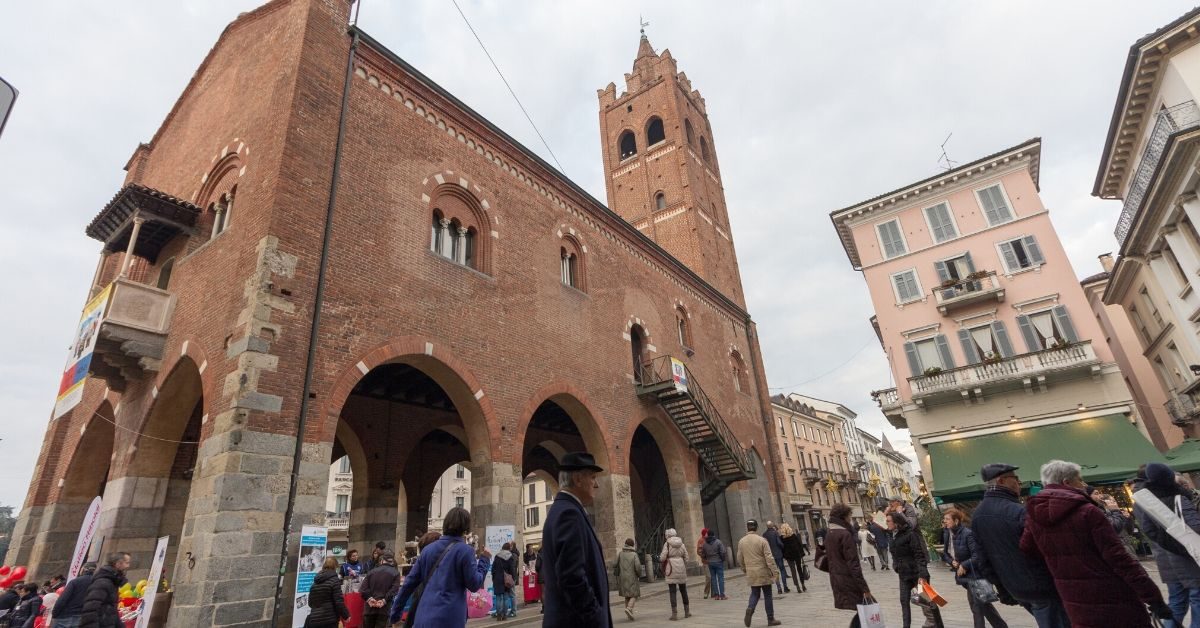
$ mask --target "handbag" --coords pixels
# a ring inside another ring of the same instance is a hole
[[[969,594],[978,604],[991,604],[999,601],[999,597],[997,591],[990,581],[983,578],[969,577],[967,580],[967,586]],[[974,565],[970,571],[974,572]]]
[[[881,605],[872,597],[866,599],[867,604],[858,604],[857,607],[859,623],[862,628],[887,628],[883,619]]]
[[[1200,535],[1188,526],[1183,516],[1182,500],[1180,495],[1175,495],[1175,507],[1174,512],[1152,493],[1147,489],[1143,488],[1134,493],[1135,504],[1139,507],[1187,550],[1188,555],[1195,561],[1200,562]]]
[[[508,573],[504,573],[504,585],[506,589],[511,589],[514,585],[514,580],[512,575]]]
[[[413,595],[413,598],[404,623],[405,628],[412,628],[418,606],[426,586],[432,576],[440,565],[443,560],[460,540],[458,539],[453,539],[438,557],[429,572],[423,576],[422,581],[417,587]]]

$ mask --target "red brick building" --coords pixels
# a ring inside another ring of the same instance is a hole
[[[288,625],[300,525],[323,523],[329,463],[348,454],[354,471],[350,546],[406,540],[423,527],[434,481],[453,463],[470,467],[474,525],[522,525],[521,480],[533,472],[553,478],[562,452],[587,448],[606,469],[594,511],[597,530],[610,558],[626,536],[655,551],[667,526],[692,539],[707,524],[732,541],[746,519],[782,512],[769,425],[770,408],[754,323],[746,314],[710,124],[702,100],[667,52],[657,55],[643,36],[626,94],[599,90],[610,209],[363,32],[346,28],[349,6],[340,0],[277,0],[238,18],[226,29],[152,139],[133,152],[125,185],[88,226],[88,234],[105,243],[92,295],[112,286],[82,403],[50,424],[7,562],[29,565],[36,578],[64,570],[88,502],[102,494],[102,551],[130,550],[143,574],[158,536],[172,537],[166,573],[173,586],[172,626]]]

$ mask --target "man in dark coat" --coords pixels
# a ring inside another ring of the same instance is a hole
[[[603,471],[590,454],[574,452],[564,455],[560,464],[559,482],[560,490],[550,508],[543,526],[542,549],[543,573],[545,584],[543,594],[544,616],[543,627],[548,628],[612,628],[612,622],[609,610],[608,576],[601,546],[584,508],[592,504],[596,488],[595,475]]]
[[[385,550],[380,554],[379,563],[366,577],[361,584],[359,592],[364,602],[362,628],[388,628],[388,616],[394,599],[400,587],[401,581],[399,570],[397,569],[394,554],[389,550]]]
[[[130,567],[131,559],[129,553],[117,552],[109,555],[105,565],[97,570],[86,592],[79,622],[79,628],[124,628],[117,609],[118,599],[118,590],[126,583],[125,572]]]
[[[890,555],[889,549],[890,539],[886,529],[873,520],[869,520],[867,526],[868,530],[875,540],[875,545],[878,552],[879,559],[883,570],[888,570]],[[882,516],[884,509],[879,507],[878,511]]]
[[[1187,490],[1176,482],[1175,472],[1169,466],[1159,463],[1152,463],[1146,466],[1146,482],[1136,485],[1134,514],[1146,535],[1155,546],[1153,552],[1162,582],[1167,584],[1169,601],[1176,623],[1183,627],[1189,608],[1192,614],[1192,624],[1200,624],[1200,566],[1191,556],[1186,548],[1146,511],[1147,500],[1157,500],[1173,512],[1181,512],[1184,523],[1195,532],[1200,533],[1200,511],[1193,507]],[[1177,498],[1179,506],[1176,510]]]
[[[79,575],[69,581],[53,607],[53,628],[76,628],[79,624],[86,593],[91,584],[96,567],[95,563],[84,563]]]
[[[1020,541],[1024,530],[1027,513],[1019,500],[1020,481],[1016,473],[1017,467],[1000,462],[983,466],[980,473],[987,486],[984,497],[974,512],[971,528],[981,551],[976,558],[976,566],[979,573],[995,584],[1004,603],[1018,603],[1034,616],[1039,628],[1070,628],[1070,621],[1054,586],[1054,581],[1044,562],[1023,553],[1020,549]]]
[[[1150,617],[1145,610],[1148,604],[1155,616],[1165,620],[1174,618],[1159,589],[1139,563],[1127,551],[1104,514],[1086,494],[1080,465],[1053,459],[1041,467],[1041,478],[1045,488],[1026,502],[1027,519],[1020,545],[1021,550],[1035,559],[1044,560],[1074,628],[1150,627]]]
[[[849,517],[851,512],[850,507],[841,503],[831,506],[828,530],[823,547],[819,547],[814,558],[814,562],[821,563],[823,558],[825,568],[829,573],[835,608],[845,610],[857,611],[857,606],[873,598],[863,574],[854,536],[850,529]]]
[[[775,523],[771,521],[767,521],[767,530],[763,532],[762,537],[767,540],[770,547],[772,556],[779,570],[781,575],[780,579],[776,581],[777,595],[792,592],[787,584],[786,572],[784,567],[783,544],[779,532]]]

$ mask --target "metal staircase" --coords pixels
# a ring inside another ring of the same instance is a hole
[[[651,554],[654,558],[652,562],[656,580],[662,577],[659,555],[666,540],[665,531],[674,526],[670,492],[665,483],[659,489],[651,492],[654,497],[652,502],[645,507],[639,508],[635,511],[635,533],[637,538],[642,539],[642,543],[639,549],[640,555]]]
[[[702,504],[707,505],[720,496],[731,483],[756,477],[754,468],[746,451],[741,447],[715,406],[683,363],[668,356],[662,356],[644,364],[638,376],[637,394],[642,397],[654,397],[688,441],[691,448],[697,452],[707,473],[701,491]]]

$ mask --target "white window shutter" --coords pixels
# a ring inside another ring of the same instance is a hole
[[[1011,273],[1020,270],[1020,264],[1012,245],[1011,242],[1004,242],[998,245],[1007,271]]]
[[[1036,265],[1040,265],[1045,263],[1044,257],[1040,248],[1033,235],[1022,237],[1022,243],[1025,248],[1027,256],[1032,264]]]

